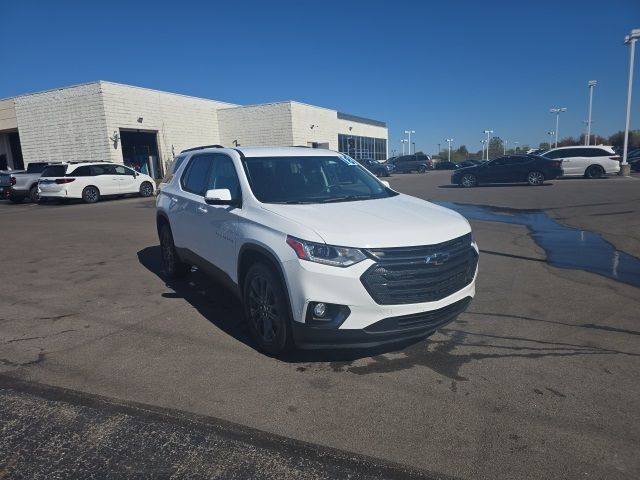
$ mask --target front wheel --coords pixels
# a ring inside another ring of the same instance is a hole
[[[82,198],[84,202],[90,204],[95,203],[99,200],[100,196],[99,190],[94,186],[86,186],[82,192]]]
[[[143,197],[150,197],[153,193],[153,187],[150,182],[143,182],[140,187],[139,194]]]
[[[40,195],[38,191],[38,186],[34,184],[29,191],[29,197],[32,202],[36,203],[40,200]]]
[[[471,174],[466,174],[461,177],[460,185],[466,188],[476,187],[477,183],[477,179],[475,175]]]
[[[538,186],[543,184],[545,179],[543,173],[542,173],[538,171],[532,171],[528,173],[527,178],[527,183],[532,186]]]
[[[259,349],[270,355],[279,355],[290,349],[293,344],[289,310],[289,302],[283,285],[280,279],[273,269],[262,263],[257,263],[250,268],[246,276],[243,287],[243,297],[245,316],[253,338]]]
[[[592,166],[588,167],[585,173],[585,177],[588,178],[593,179],[602,177],[605,173],[603,168],[599,165],[590,165]]]

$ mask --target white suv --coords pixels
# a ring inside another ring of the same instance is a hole
[[[193,264],[226,283],[243,301],[245,316],[258,347],[269,354],[278,354],[294,344],[301,348],[368,347],[427,336],[465,311],[475,293],[478,253],[468,221],[455,212],[394,191],[351,158],[333,151],[300,147],[198,148],[180,155],[178,168],[172,168],[157,196],[157,226],[161,248],[163,274],[169,278],[186,275]]]
[[[47,166],[41,176],[38,183],[38,191],[41,202],[50,199],[81,199],[87,203],[95,203],[103,196],[131,194],[138,194],[144,197],[153,195],[155,188],[155,183],[151,177],[119,164],[100,162],[88,162],[84,163],[72,163]]]
[[[575,146],[554,148],[541,154],[545,158],[562,161],[562,168],[564,171],[564,176],[584,176],[587,178],[598,178],[606,174],[618,173],[620,170],[620,156],[617,155],[611,146],[600,146]]]

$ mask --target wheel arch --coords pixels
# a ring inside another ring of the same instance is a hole
[[[290,318],[293,322],[294,319],[289,290],[282,266],[275,254],[264,247],[255,243],[245,243],[240,249],[238,254],[237,271],[237,282],[241,296],[244,297],[244,282],[249,269],[255,262],[262,262],[273,268],[276,274],[282,283],[286,295]]]

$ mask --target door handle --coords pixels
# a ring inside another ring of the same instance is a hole
[[[205,206],[201,205],[196,209],[201,213],[207,213],[208,211],[208,210]]]
[[[170,200],[171,204],[177,203],[178,202],[178,198],[174,197],[170,197]]]

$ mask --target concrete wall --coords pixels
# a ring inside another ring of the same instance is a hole
[[[226,146],[232,146],[235,139],[242,146],[289,146],[293,145],[291,110],[291,102],[266,103],[265,104],[218,110],[217,115],[220,128],[220,136],[222,144]]]
[[[98,83],[93,83],[16,97],[14,103],[25,166],[33,161],[103,161],[109,158],[108,141],[106,130],[106,120]]]
[[[291,102],[293,131],[293,144],[305,146],[312,142],[323,143],[328,143],[331,150],[338,150],[337,123],[337,113],[336,111],[295,102]]]
[[[15,103],[13,98],[4,100],[0,100],[0,130],[12,130],[17,129],[17,120],[15,108]]]
[[[228,108],[236,105],[227,103],[107,82],[100,82],[106,121],[106,131],[109,137],[120,128],[147,131],[157,131],[157,140],[161,159],[164,164],[172,159],[172,145],[176,155],[183,149],[201,145],[221,143],[217,112],[218,108]],[[109,160],[119,163],[123,162],[121,142],[114,149],[114,143],[109,144]],[[142,122],[137,121],[141,116]]]

